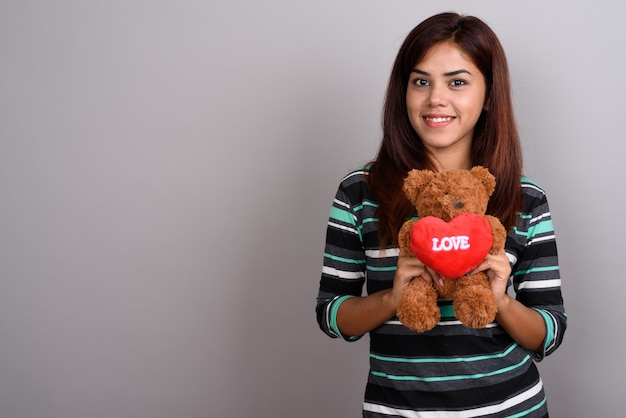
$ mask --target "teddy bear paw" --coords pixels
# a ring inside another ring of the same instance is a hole
[[[397,315],[401,323],[408,328],[422,333],[435,327],[439,321],[440,317],[440,313],[437,304],[437,293],[430,283],[428,283],[420,278],[416,278],[407,285],[404,290],[401,299],[397,308]]]
[[[460,289],[455,296],[453,308],[456,316],[465,326],[472,328],[483,328],[494,321],[496,316],[497,308],[494,296],[488,288],[475,286]]]
[[[398,316],[401,323],[409,329],[419,332],[424,332],[433,329],[440,320],[439,310],[435,305],[435,309],[421,309],[417,311],[413,310],[410,315],[405,315],[399,314]]]

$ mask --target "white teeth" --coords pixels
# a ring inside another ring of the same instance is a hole
[[[444,122],[449,121],[453,118],[451,117],[436,117],[434,118],[428,117],[426,118],[428,121],[437,122]]]

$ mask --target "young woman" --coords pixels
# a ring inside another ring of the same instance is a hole
[[[522,175],[522,157],[512,109],[508,69],[503,49],[493,31],[478,18],[446,13],[428,18],[411,31],[400,48],[390,78],[384,109],[382,144],[376,157],[369,165],[349,173],[341,182],[330,213],[317,307],[317,320],[322,330],[331,337],[352,341],[370,333],[370,370],[363,407],[363,417],[401,416],[406,417],[548,417],[548,409],[542,381],[534,363],[555,351],[561,343],[566,326],[553,225],[544,190]],[[397,234],[404,221],[417,215],[400,188],[410,168],[435,170],[468,169],[478,164],[487,167],[498,181],[487,212],[498,217],[508,230],[505,252],[487,256],[475,271],[486,271],[499,309],[494,323],[482,329],[469,329],[454,318],[450,300],[439,300],[442,319],[435,328],[422,334],[408,329],[397,320],[396,311],[402,290],[415,276],[439,281],[437,273],[427,269],[416,257],[398,257]],[[506,292],[512,284],[515,297]]]

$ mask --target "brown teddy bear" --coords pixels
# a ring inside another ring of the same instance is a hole
[[[505,229],[498,219],[486,214],[488,200],[495,188],[495,178],[485,167],[477,166],[469,170],[453,170],[436,173],[428,170],[411,170],[404,181],[403,190],[417,210],[419,219],[406,221],[399,232],[400,255],[413,255],[443,277],[443,284],[435,282],[429,283],[417,276],[406,286],[396,313],[401,322],[410,329],[421,332],[432,329],[440,321],[440,312],[437,303],[438,297],[453,299],[453,309],[457,318],[465,325],[472,328],[483,328],[494,320],[497,309],[487,276],[484,272],[470,273],[485,257],[488,253],[497,254],[504,248],[506,237]]]

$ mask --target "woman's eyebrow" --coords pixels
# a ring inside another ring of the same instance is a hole
[[[468,70],[462,69],[461,69],[454,71],[445,73],[442,75],[447,76],[453,76],[461,74],[466,74],[471,75],[471,74]]]
[[[471,74],[468,70],[462,69],[444,73],[443,76],[450,77],[448,76],[453,76],[461,74],[467,74],[471,75]],[[411,70],[411,73],[415,73],[420,75],[429,76],[432,74],[422,70],[415,68]]]

